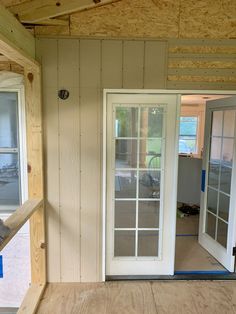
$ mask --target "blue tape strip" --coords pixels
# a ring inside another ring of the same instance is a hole
[[[209,271],[196,271],[198,270],[194,271],[194,270],[192,271],[175,271],[174,274],[177,275],[183,275],[190,274],[188,275],[201,274],[218,275],[222,275],[229,274],[230,272],[226,270],[224,271],[219,270]]]
[[[179,236],[183,237],[185,236],[188,237],[192,237],[190,236],[195,237],[197,237],[199,235],[197,234],[176,234],[177,237],[181,237]]]
[[[204,192],[205,192],[205,182],[206,174],[206,170],[202,170],[201,186],[201,191]]]
[[[0,257],[0,278],[3,278],[3,260],[1,254]]]

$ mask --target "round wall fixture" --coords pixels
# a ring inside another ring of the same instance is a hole
[[[67,90],[61,89],[63,90],[59,90],[58,93],[58,97],[63,100],[64,100],[68,99],[69,95],[69,91]]]

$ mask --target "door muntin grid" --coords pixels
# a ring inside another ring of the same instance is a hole
[[[235,132],[236,110],[230,109],[225,109],[223,110],[216,110],[212,112],[212,122],[210,138],[210,147],[208,165],[208,175],[206,204],[205,227],[205,233],[206,233],[217,242],[226,249],[227,247],[230,204],[233,157],[234,159]]]
[[[113,209],[113,258],[118,259],[160,259],[161,253],[162,228],[163,190],[164,153],[165,145],[165,121],[166,105],[144,104],[137,105],[129,104],[113,104],[113,152],[114,166],[113,170],[114,186]]]

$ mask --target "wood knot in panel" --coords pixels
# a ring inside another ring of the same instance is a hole
[[[27,77],[30,83],[32,83],[34,78],[34,77],[33,73],[29,72],[31,73],[28,73]]]

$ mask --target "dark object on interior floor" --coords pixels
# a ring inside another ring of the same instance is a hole
[[[178,209],[183,213],[187,215],[197,215],[199,214],[199,210],[200,210],[199,206],[195,205],[191,205],[185,204],[183,202],[182,207],[181,205]]]

